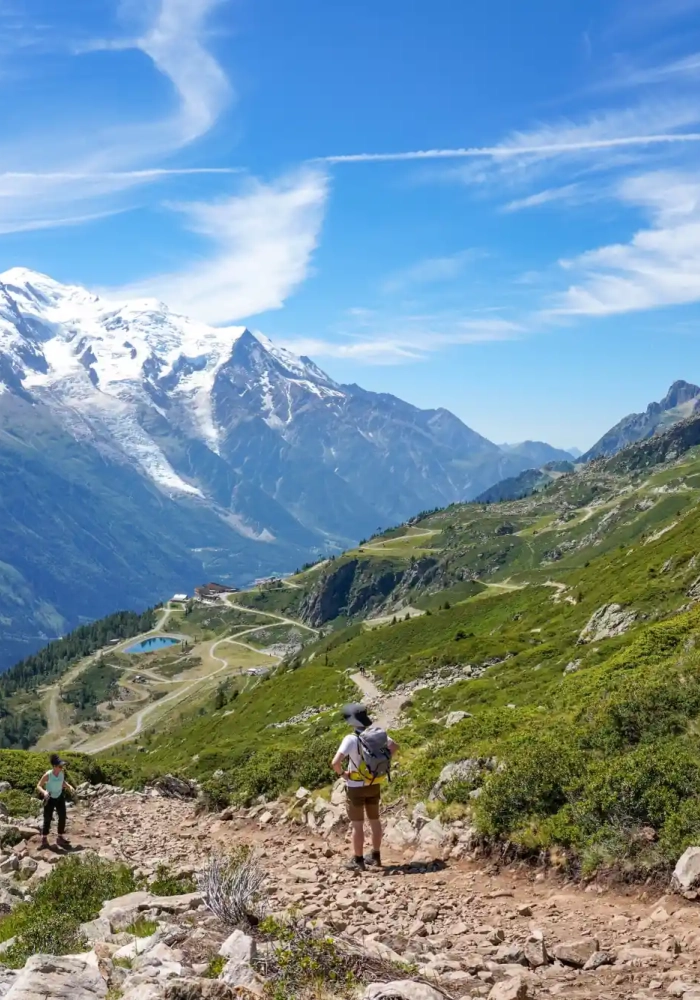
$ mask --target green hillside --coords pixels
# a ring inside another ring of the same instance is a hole
[[[543,491],[511,503],[454,505],[367,540],[342,556],[314,566],[281,583],[230,597],[232,607],[177,618],[177,629],[203,630],[214,638],[244,625],[277,639],[288,637],[286,618],[298,619],[319,630],[269,674],[232,677],[198,701],[144,729],[137,743],[122,743],[110,752],[136,783],[167,769],[203,779],[213,805],[329,784],[328,760],[343,729],[338,706],[360,695],[350,676],[361,666],[403,709],[394,731],[403,751],[388,794],[410,803],[427,797],[444,764],[470,759],[464,779],[447,786],[438,808],[453,817],[469,815],[484,834],[510,842],[512,849],[536,855],[545,850],[584,871],[613,867],[636,873],[666,870],[686,845],[700,838],[700,649],[700,419],[676,426],[671,432],[559,478]],[[456,725],[445,726],[448,713],[466,713]]]

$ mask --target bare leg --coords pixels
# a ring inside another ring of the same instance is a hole
[[[374,852],[379,852],[381,848],[382,838],[382,826],[381,822],[378,818],[377,820],[370,820],[369,822],[371,830],[372,848]]]
[[[363,856],[364,846],[364,821],[352,821],[352,842],[354,855],[358,858]]]

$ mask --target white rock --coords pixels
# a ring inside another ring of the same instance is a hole
[[[579,636],[578,643],[596,642],[606,638],[618,636],[627,631],[636,619],[637,615],[634,610],[623,610],[620,604],[611,603],[600,607],[591,617]]]
[[[403,980],[386,983],[373,983],[368,985],[363,996],[363,1000],[444,1000],[444,995],[425,983],[418,983],[411,980]]]
[[[80,925],[79,930],[80,934],[85,938],[90,946],[93,946],[96,942],[105,941],[112,932],[110,922],[107,918],[102,917]]]
[[[445,727],[450,728],[462,721],[463,719],[472,717],[471,713],[464,711],[453,711],[448,714],[445,721]]]
[[[678,861],[674,870],[673,879],[673,887],[684,892],[696,886],[700,879],[700,847],[692,846],[687,848],[684,853]]]
[[[494,985],[488,995],[488,1000],[527,1000],[529,993],[526,982],[519,976],[514,976]]]
[[[400,850],[405,850],[416,845],[418,838],[418,832],[408,819],[401,817],[401,818],[387,822],[384,831],[384,838],[387,843]]]
[[[53,1000],[95,1000],[106,997],[107,986],[98,970],[96,962],[85,956],[70,956],[56,957],[41,955],[34,955],[29,958],[24,968],[18,975],[4,1000],[42,1000],[47,997]]]
[[[219,955],[235,962],[245,962],[252,963],[256,956],[256,947],[254,939],[239,929],[235,929],[232,933],[223,943],[220,948],[218,953]]]
[[[554,957],[563,963],[581,969],[594,954],[599,951],[598,941],[593,938],[583,938],[559,943],[554,946],[552,950]]]

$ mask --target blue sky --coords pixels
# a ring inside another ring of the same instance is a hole
[[[174,308],[215,324],[243,322],[316,361],[337,379],[396,394],[421,406],[446,406],[494,441],[542,438],[561,446],[587,446],[622,415],[660,397],[675,378],[700,379],[700,0],[429,0],[293,0],[4,0],[0,13],[0,270],[20,264],[115,295],[156,295]]]

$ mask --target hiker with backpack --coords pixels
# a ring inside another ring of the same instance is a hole
[[[390,778],[391,761],[398,748],[396,744],[380,726],[373,725],[365,707],[360,704],[351,704],[344,707],[342,716],[355,732],[344,737],[332,762],[333,770],[345,779],[348,817],[352,827],[353,858],[346,866],[351,870],[359,872],[365,870],[366,865],[381,867],[382,826],[379,816],[381,784]],[[364,857],[364,821],[366,815],[371,831],[372,850],[368,858]]]

